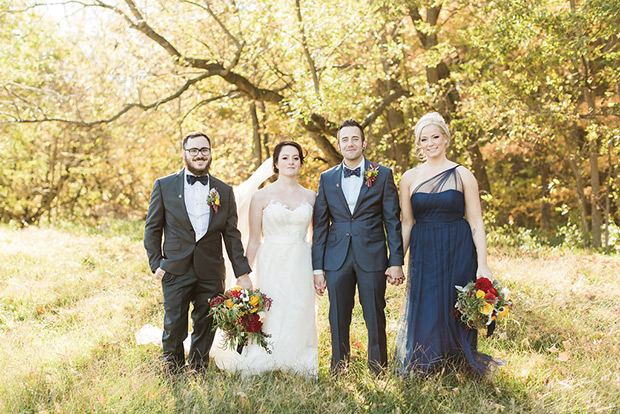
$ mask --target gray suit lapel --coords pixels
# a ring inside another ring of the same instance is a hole
[[[342,188],[341,177],[342,179],[342,164],[335,167],[331,176],[331,182],[332,180],[331,186],[336,189],[337,197],[341,202],[346,210],[346,211],[350,213],[349,205],[348,204]]]
[[[184,192],[184,188],[185,170],[183,169],[178,172],[176,177],[177,181],[176,187],[177,191],[177,197],[180,201],[181,205],[180,207],[183,216],[190,229],[194,228],[193,227],[190,220],[184,198],[185,197]]]

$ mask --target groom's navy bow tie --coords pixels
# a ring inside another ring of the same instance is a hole
[[[202,176],[200,177],[192,175],[186,175],[187,181],[190,185],[194,185],[193,184],[198,181],[204,185],[207,185],[209,181],[209,180],[208,176]]]
[[[360,174],[360,167],[358,167],[354,169],[350,169],[346,167],[344,167],[344,178],[346,178],[352,175],[358,176],[359,178]]]

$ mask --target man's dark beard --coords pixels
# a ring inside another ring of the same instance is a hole
[[[186,159],[186,167],[188,171],[197,176],[204,176],[208,174],[212,159],[209,160],[206,165],[204,169],[197,169],[192,166],[189,160]]]

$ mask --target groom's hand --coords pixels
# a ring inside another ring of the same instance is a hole
[[[163,276],[165,275],[165,271],[159,267],[155,270],[154,274],[155,276],[158,280],[162,280]]]
[[[240,276],[237,278],[237,285],[238,285],[245,289],[249,290],[253,289],[252,281],[251,280],[249,276],[249,274],[245,274]]]
[[[326,288],[326,283],[324,273],[322,274],[314,274],[314,285],[316,293],[320,296],[323,296],[324,293]]]
[[[405,280],[405,276],[401,266],[391,266],[386,270],[385,274],[389,283],[395,286],[399,285]]]

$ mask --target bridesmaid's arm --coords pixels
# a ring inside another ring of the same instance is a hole
[[[410,198],[410,189],[414,174],[413,170],[408,170],[402,177],[400,183],[400,203],[402,219],[402,230],[403,250],[405,255],[406,255],[410,242],[410,234],[415,221],[414,218]]]
[[[474,176],[470,171],[463,167],[459,167],[458,169],[463,181],[465,204],[466,218],[470,226],[474,243],[476,248],[478,265],[477,278],[484,277],[493,279],[493,275],[488,266],[487,261],[487,250],[486,237],[479,195],[478,184]]]

